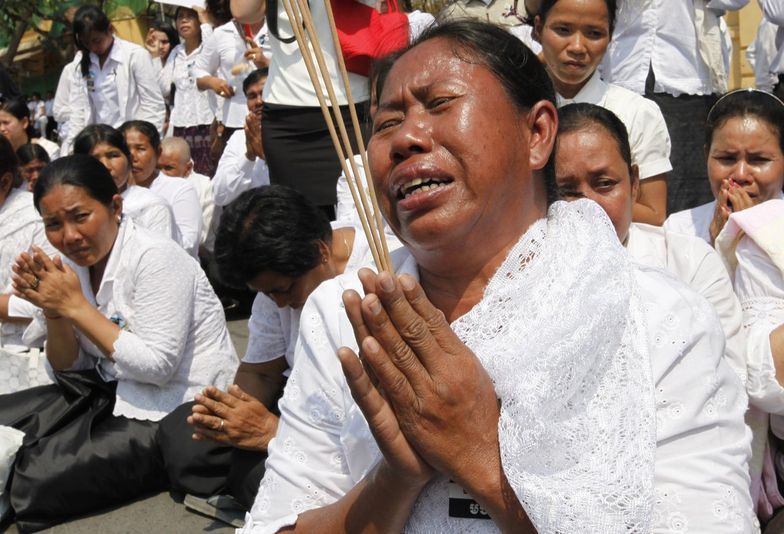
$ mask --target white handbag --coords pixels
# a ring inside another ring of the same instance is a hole
[[[37,348],[17,352],[0,347],[0,394],[7,394],[34,387],[53,383],[53,380],[47,371],[46,356],[44,352]]]

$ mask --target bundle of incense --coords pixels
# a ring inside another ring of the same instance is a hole
[[[384,236],[382,216],[378,206],[364,142],[362,136],[355,104],[352,95],[348,75],[339,42],[334,18],[329,0],[324,0],[326,10],[338,61],[339,73],[345,88],[345,92],[355,135],[356,145],[360,153],[366,176],[367,190],[363,186],[360,173],[352,150],[352,146],[323,54],[321,44],[315,28],[308,0],[281,0],[288,17],[316,94],[332,140],[343,170],[374,260],[379,270],[393,272],[387,244]],[[331,105],[331,111],[323,93],[325,87]]]

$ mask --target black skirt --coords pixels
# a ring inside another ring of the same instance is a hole
[[[7,490],[18,528],[23,531],[42,530],[77,516],[128,502],[143,495],[167,488],[168,482],[155,439],[158,423],[113,416],[116,382],[104,382],[95,370],[57,372],[57,384],[33,388],[0,397],[0,424],[26,432],[23,444],[17,455]]]
[[[335,150],[321,110],[317,107],[301,107],[265,104],[263,108],[262,129],[262,141],[270,176],[271,183],[289,186],[299,191],[315,204],[322,207],[335,206],[337,181],[342,172],[341,163]],[[354,154],[358,153],[354,138],[354,130],[347,105],[340,108],[351,141]],[[367,130],[365,105],[358,104],[357,111],[363,136]]]

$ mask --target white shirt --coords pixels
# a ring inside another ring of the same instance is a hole
[[[32,193],[14,187],[0,207],[0,292],[9,294],[12,274],[11,267],[21,252],[29,251],[33,244],[40,245],[47,242],[41,217],[34,208]],[[3,322],[0,326],[0,347],[6,347],[10,345],[22,347],[27,345],[22,341],[22,335],[25,329],[24,325]],[[28,312],[19,313],[9,302],[9,315],[13,317],[28,317]]]
[[[42,137],[31,139],[31,143],[40,145],[47,153],[52,161],[56,159],[60,156],[60,147],[54,142]]]
[[[148,188],[163,198],[170,206],[180,235],[182,247],[194,257],[198,257],[198,249],[202,233],[202,210],[198,195],[194,186],[184,178],[175,178],[159,173]]]
[[[192,172],[186,178],[194,187],[198,195],[202,211],[202,230],[199,245],[204,244],[207,239],[210,232],[214,230],[213,226],[215,206],[212,184],[210,178],[200,173]]]
[[[181,240],[180,233],[175,221],[171,208],[167,201],[159,195],[146,188],[130,184],[121,194],[123,201],[123,214],[132,218],[137,225],[144,228],[157,235],[172,239],[179,244]]]
[[[666,230],[677,233],[697,236],[711,244],[710,229],[710,225],[713,219],[716,205],[715,199],[714,201],[701,205],[691,209],[685,210],[671,214],[665,221],[663,226]],[[784,193],[781,193],[777,198],[784,198]]]
[[[53,105],[53,115],[58,124],[59,129],[61,124],[67,121],[70,115],[71,110],[69,104],[71,91],[73,87],[77,69],[79,68],[81,57],[81,52],[77,51],[72,61],[64,66],[59,78]]]
[[[723,360],[723,333],[707,303],[681,283],[653,268],[638,268],[635,275],[644,304],[649,334],[649,351],[655,388],[657,445],[654,488],[653,533],[669,533],[680,526],[694,532],[729,533],[752,532],[754,521],[749,491],[748,463],[751,435],[742,418],[748,401],[737,377]],[[242,533],[270,533],[295,523],[299,513],[335,502],[357,484],[369,472],[381,456],[365,420],[351,397],[335,352],[341,345],[357,350],[353,330],[340,304],[344,289],[362,290],[356,276],[341,276],[323,283],[311,296],[303,312],[296,352],[296,363],[279,405],[282,415],[277,434],[270,444],[266,473]],[[430,525],[424,528],[410,519],[405,532],[498,532],[491,521],[457,520],[446,517],[447,493],[442,480],[435,480],[420,495],[411,516]],[[417,275],[416,265],[408,258],[399,271]]]
[[[775,39],[775,44],[777,51],[775,55],[771,60],[769,68],[769,72],[777,74],[784,74],[784,4],[779,0],[758,0],[759,4],[763,11],[764,16],[769,22],[778,26]]]
[[[244,120],[247,114],[247,105],[241,82],[257,67],[244,58],[244,53],[248,49],[244,36],[240,34],[234,22],[230,21],[225,24],[216,28],[211,36],[203,40],[202,51],[198,54],[193,72],[196,79],[207,76],[215,76],[227,81],[234,91],[234,97],[224,99],[223,107],[218,116],[225,126],[233,128],[241,128],[244,124]],[[270,47],[266,22],[254,37],[266,57],[270,57]]]
[[[77,86],[72,88],[69,104],[71,111],[68,138],[64,144],[70,148],[75,137],[86,125],[104,122],[117,128],[126,120],[142,120],[150,122],[162,133],[165,114],[165,104],[157,80],[157,74],[153,66],[150,55],[144,48],[114,36],[114,43],[103,68],[98,67],[98,57],[91,53],[91,68],[86,80],[81,73],[81,69],[77,66],[74,72],[74,79]],[[99,91],[102,86],[107,92]]]
[[[436,24],[436,19],[432,14],[418,10],[415,10],[406,14],[409,20],[409,42],[413,42],[423,32],[430,27]]]
[[[48,116],[53,116],[53,113],[54,99],[52,98],[46,100],[44,104],[45,108],[45,114],[48,118]]]
[[[238,362],[227,328],[221,304],[199,264],[173,243],[136,226],[129,220],[123,222],[109,257],[98,291],[94,295],[90,288],[88,269],[78,268],[84,294],[99,311],[123,329],[113,346],[112,360],[103,357],[101,352],[87,337],[76,330],[81,353],[73,369],[97,368],[105,380],[117,380],[116,401],[113,414],[135,419],[158,420],[210,384],[225,390],[232,382]]]
[[[533,28],[532,26],[525,24],[516,26],[512,26],[508,28],[509,33],[515,36],[529,48],[533,53],[538,55],[542,50],[541,44],[534,39],[532,34]]]
[[[611,111],[623,122],[627,129],[632,157],[632,163],[638,165],[641,180],[672,171],[670,160],[671,141],[663,115],[656,103],[622,87],[604,82],[597,70],[573,99],[567,99],[558,94],[556,96],[558,108],[571,103],[589,103],[603,107]]]
[[[746,379],[746,338],[742,329],[742,316],[741,307],[733,289],[732,282],[718,253],[701,239],[695,236],[675,233],[661,227],[637,223],[632,223],[626,245],[627,250],[633,259],[641,264],[667,270],[702,296],[711,304],[721,323],[726,338],[725,359],[745,385]]]
[[[262,159],[258,158],[252,161],[246,158],[246,138],[244,128],[232,133],[227,143],[216,170],[212,182],[215,204],[219,206],[224,206],[230,203],[245,191],[270,183],[269,172],[266,162]]]
[[[159,82],[165,96],[169,97],[171,84],[174,83],[175,87],[174,104],[171,111],[170,123],[174,127],[186,127],[211,124],[215,115],[215,111],[210,103],[209,92],[205,91],[199,91],[196,85],[196,63],[205,45],[201,44],[189,54],[186,53],[185,45],[181,43],[172,50],[164,67],[161,71],[159,78]],[[210,25],[201,25],[203,39],[208,39],[212,34]]]
[[[602,72],[604,79],[640,94],[644,93],[649,67],[653,69],[656,78],[654,91],[673,95],[688,94],[705,95],[724,91],[712,82],[711,73],[697,46],[698,41],[702,36],[698,35],[695,26],[696,11],[694,2],[703,0],[621,0],[618,7],[618,17],[612,38],[602,64]],[[748,4],[749,0],[711,0],[704,4],[706,17],[713,17],[713,23],[720,24],[715,18],[726,10],[737,10]],[[714,53],[720,63],[721,57],[728,55],[723,37],[717,34]],[[714,65],[719,68],[727,66]]]
[[[272,53],[268,79],[264,88],[263,95],[264,103],[304,107],[319,107],[319,103],[301,53],[296,42],[283,43],[270,34],[270,44]],[[323,2],[314,2],[310,7],[316,31],[339,105],[346,105],[347,101],[342,79],[339,75],[333,40],[325,9]],[[349,84],[353,99],[356,103],[368,100],[367,78],[358,74],[348,72]],[[278,16],[278,33],[283,38],[293,38],[293,31],[285,11],[279,3]],[[327,97],[328,106],[332,104]],[[323,88],[323,94],[327,94]]]

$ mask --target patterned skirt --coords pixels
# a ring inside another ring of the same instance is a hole
[[[217,167],[217,163],[210,157],[210,125],[200,125],[188,127],[173,127],[173,136],[182,138],[186,140],[190,146],[192,159],[194,163],[194,170],[198,173],[203,174],[211,178],[213,177]]]

